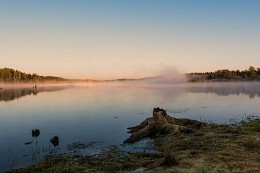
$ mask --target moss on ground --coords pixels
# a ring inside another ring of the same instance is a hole
[[[256,172],[260,172],[260,120],[256,120],[238,125],[220,125],[208,124],[199,130],[197,130],[193,133],[187,134],[169,135],[156,139],[158,148],[163,151],[165,155],[170,155],[174,157],[176,165],[165,168],[165,172],[194,172],[198,173],[207,172]]]
[[[44,172],[48,173],[77,172],[126,172],[130,170],[134,170],[139,169],[140,172],[148,172],[152,170],[155,172],[165,172],[184,173],[188,172],[192,173],[223,172],[240,172],[251,173],[260,172],[260,120],[252,120],[241,124],[225,125],[207,124],[203,127],[191,133],[168,134],[160,136],[154,139],[155,144],[163,154],[163,156],[157,155],[150,155],[139,153],[127,153],[121,152],[118,148],[114,147],[95,156],[66,156],[62,155],[49,159],[44,160],[34,165],[25,168],[8,171],[11,173],[16,173]]]

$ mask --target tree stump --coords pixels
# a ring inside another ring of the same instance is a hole
[[[133,143],[137,141],[146,137],[149,137],[156,134],[157,133],[163,134],[168,133],[179,133],[184,132],[189,133],[194,131],[192,129],[197,128],[195,129],[202,127],[204,123],[195,120],[185,119],[179,119],[169,116],[164,109],[158,107],[153,109],[153,117],[148,118],[145,120],[139,125],[132,127],[127,128],[129,129],[128,133],[131,133],[130,137],[123,142],[126,143]]]

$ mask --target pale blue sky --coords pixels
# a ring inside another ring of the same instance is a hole
[[[243,70],[251,65],[260,68],[260,1],[256,0],[127,0],[41,0],[0,0],[0,66],[14,68],[31,73],[36,72],[42,75],[56,75],[69,78],[95,78],[102,79],[128,77],[139,77],[157,75],[163,67],[176,68],[182,72],[205,71],[213,71],[224,68]]]

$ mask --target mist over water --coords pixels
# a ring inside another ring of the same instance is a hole
[[[95,148],[95,153],[108,145],[120,145],[128,136],[127,131],[127,127],[134,126],[152,115],[152,111],[154,107],[161,107],[168,111],[169,115],[179,118],[187,118],[199,120],[210,120],[219,123],[228,123],[230,119],[236,118],[238,121],[242,116],[249,115],[260,115],[259,105],[260,101],[260,82],[242,82],[226,83],[222,82],[200,83],[191,83],[183,82],[183,76],[179,73],[171,69],[162,71],[162,78],[137,81],[93,83],[68,84],[59,86],[51,86],[38,84],[37,89],[33,89],[31,84],[24,88],[18,85],[12,88],[4,88],[0,93],[0,139],[2,139],[0,153],[0,172],[11,168],[18,167],[34,163],[31,157],[32,146],[23,144],[30,140],[31,130],[36,128],[41,130],[41,134],[39,137],[39,145],[40,149],[49,146],[49,142],[50,138],[56,135],[60,137],[60,144],[59,148],[52,147],[51,150],[57,152],[64,152],[69,144],[79,141],[97,141],[103,143]],[[38,162],[47,152],[42,152],[36,156]],[[19,161],[12,164],[9,162],[15,158]]]
[[[185,76],[185,74],[180,73],[177,68],[173,67],[163,67],[159,70],[159,74],[158,77],[155,78],[150,80],[149,82],[153,84],[179,84],[187,82],[187,80]]]

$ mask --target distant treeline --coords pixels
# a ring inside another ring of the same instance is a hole
[[[37,73],[30,74],[26,73],[16,70],[9,68],[0,68],[0,82],[10,83],[21,82],[25,83],[32,82],[53,82],[66,81],[66,79],[60,77],[50,76],[42,76],[35,74]]]
[[[252,66],[251,66],[247,69],[242,71],[238,70],[234,71],[235,70],[231,71],[227,69],[222,70],[218,70],[214,72],[195,73],[192,73],[188,74],[189,81],[195,82],[204,81],[245,81],[249,81],[256,80],[260,81],[260,68],[256,68]]]

